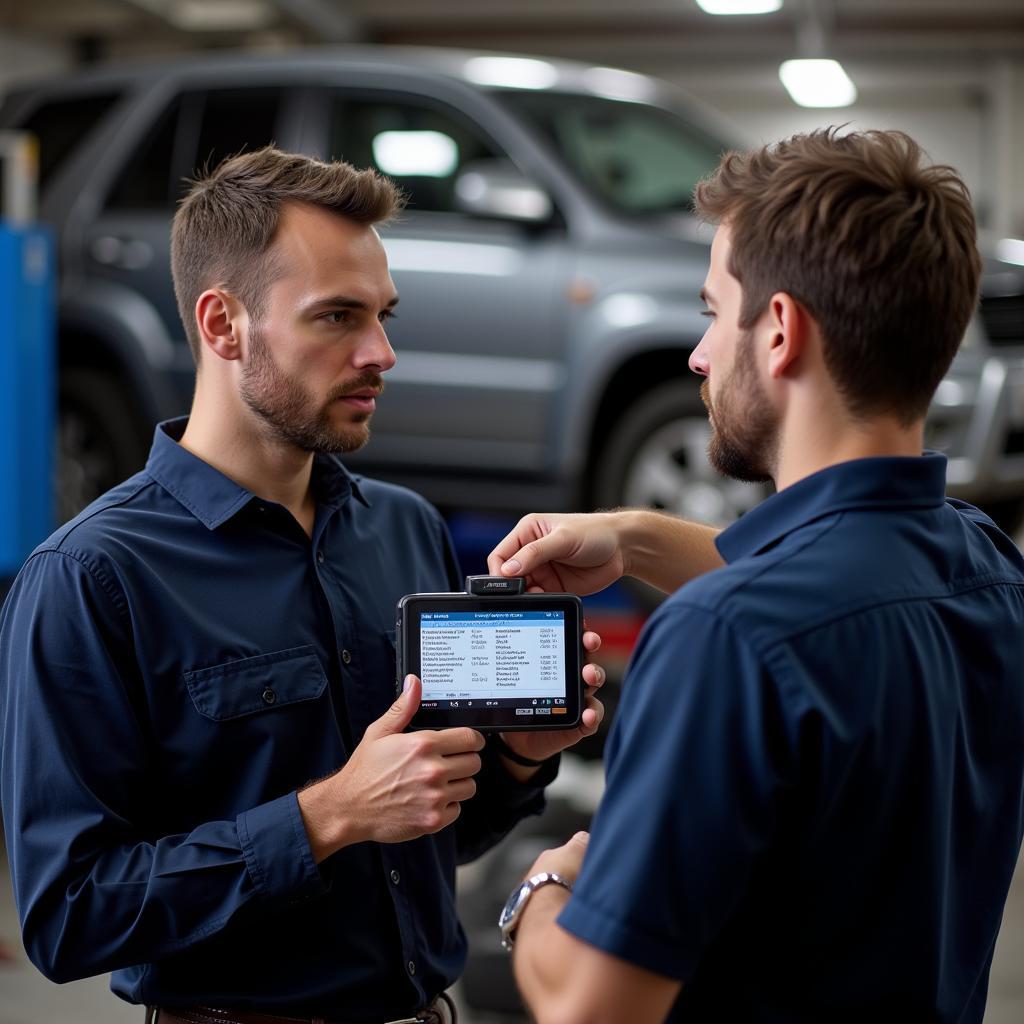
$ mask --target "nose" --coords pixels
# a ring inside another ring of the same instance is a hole
[[[709,361],[707,353],[706,334],[692,351],[688,360],[688,364],[691,371],[701,376],[707,377],[709,374]]]
[[[396,355],[390,344],[383,324],[378,321],[375,325],[369,329],[364,339],[355,352],[353,361],[358,368],[376,367],[382,372],[390,369],[396,364]]]

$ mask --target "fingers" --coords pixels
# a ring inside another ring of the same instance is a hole
[[[548,563],[566,559],[573,551],[577,542],[571,531],[561,526],[552,529],[539,517],[531,515],[523,519],[495,548],[488,557],[488,569],[492,574],[509,576],[535,575],[538,569]],[[534,582],[543,584],[538,578]]]
[[[446,729],[432,734],[436,752],[445,755],[454,755],[483,750],[485,740],[482,734],[472,729],[467,727]]]
[[[461,815],[461,805],[457,800],[446,805],[436,820],[436,822],[425,828],[421,834],[432,834],[440,831],[452,824]]]
[[[590,653],[594,653],[598,651],[602,644],[602,637],[597,633],[589,630],[583,633],[582,641],[584,648]]]
[[[472,779],[459,779],[448,784],[447,791],[447,795],[450,801],[455,802],[461,802],[470,799],[475,795],[477,788],[476,782]]]
[[[582,668],[582,676],[585,683],[594,689],[598,689],[603,686],[607,679],[607,675],[606,671],[601,665],[594,663],[589,663]]]
[[[581,732],[586,736],[592,735],[597,731],[604,716],[605,709],[602,703],[594,697],[588,695],[585,708],[581,715]]]
[[[445,769],[450,780],[462,780],[469,779],[480,771],[482,764],[480,756],[474,752],[445,756]]]
[[[493,575],[502,575],[501,568],[504,563],[515,556],[525,542],[538,534],[535,516],[531,515],[521,519],[516,525],[496,546],[487,558],[488,572]],[[514,570],[507,575],[517,575]]]

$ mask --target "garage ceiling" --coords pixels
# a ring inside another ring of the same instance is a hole
[[[996,54],[1018,54],[1024,51],[1024,0],[786,0],[782,11],[766,16],[726,18],[708,16],[687,0],[545,0],[393,0],[51,0],[27,5],[23,0],[0,0],[0,31],[69,47],[82,60],[218,46],[285,46],[299,43],[356,41],[496,48],[576,57],[645,68],[680,61],[705,65],[748,58],[775,60],[817,45],[807,26],[816,26],[830,53],[844,59],[906,58],[941,61],[951,56],[981,60]]]

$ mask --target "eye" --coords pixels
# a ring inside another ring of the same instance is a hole
[[[397,319],[397,315],[392,309],[385,309],[379,314],[378,318],[381,323],[384,323],[392,320]]]
[[[348,322],[350,314],[349,310],[334,310],[322,314],[321,319],[329,324],[337,326]]]

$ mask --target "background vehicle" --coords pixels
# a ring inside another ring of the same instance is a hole
[[[709,521],[729,521],[763,496],[762,490],[721,480],[705,463],[706,417],[685,359],[703,331],[697,296],[706,269],[708,238],[689,212],[691,186],[715,165],[729,135],[709,114],[645,76],[575,64],[446,51],[357,48],[305,51],[289,57],[218,56],[158,66],[96,70],[11,93],[0,113],[0,127],[29,128],[41,139],[42,218],[58,227],[60,255],[60,493],[63,518],[142,464],[155,420],[187,411],[194,370],[171,290],[168,246],[170,218],[189,176],[229,154],[267,144],[379,167],[410,192],[409,210],[384,236],[403,306],[390,334],[399,355],[367,449],[350,460],[366,471],[409,483],[442,506],[520,509],[650,504]],[[950,454],[950,491],[993,508],[1011,526],[1024,515],[1024,275],[991,262],[980,318],[935,400],[929,442]]]

